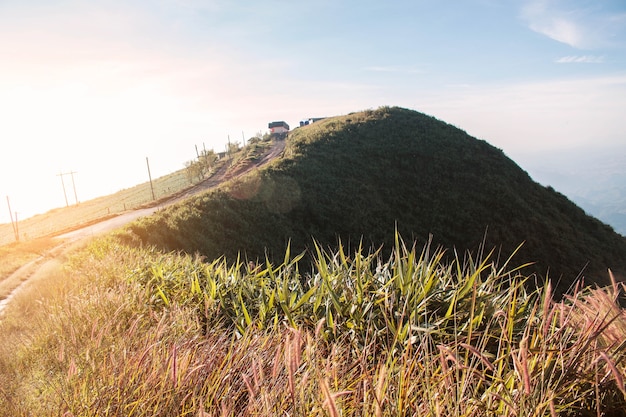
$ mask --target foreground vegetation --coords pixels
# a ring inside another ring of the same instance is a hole
[[[527,291],[525,268],[494,260],[491,254],[443,261],[445,253],[437,248],[406,246],[397,236],[388,255],[362,248],[329,250],[313,244],[314,268],[301,269],[301,254],[287,251],[279,264],[220,258],[208,262],[197,256],[129,246],[112,237],[98,240],[69,260],[65,271],[30,294],[25,292],[11,304],[0,324],[0,416],[70,415],[75,416],[184,416],[295,415],[556,416],[623,415],[626,408],[625,363],[626,317],[616,302],[623,285],[577,291],[559,302],[552,301],[550,284],[536,291]]]

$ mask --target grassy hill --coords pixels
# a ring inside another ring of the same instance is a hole
[[[388,416],[411,415],[448,416],[624,416],[626,407],[626,315],[618,303],[626,287],[616,283],[600,289],[580,289],[555,301],[550,284],[533,290],[524,285],[533,278],[486,255],[455,257],[453,248],[473,247],[483,241],[484,224],[489,226],[487,246],[501,239],[504,253],[526,237],[529,243],[516,256],[516,262],[537,255],[548,266],[554,253],[565,254],[567,263],[598,256],[604,247],[624,245],[607,227],[590,218],[556,192],[537,185],[498,150],[430,117],[406,110],[387,108],[328,120],[290,133],[284,155],[269,167],[139,222],[123,233],[94,239],[85,249],[70,254],[17,295],[0,319],[0,416],[64,415],[83,416],[207,416],[211,415]],[[255,263],[236,256],[240,250],[249,257],[269,255],[273,263]],[[437,242],[448,250],[418,244],[432,231]],[[304,267],[299,250],[309,246],[310,269]],[[385,244],[381,251],[355,247],[362,237],[365,246]],[[575,227],[581,235],[564,234],[565,227]],[[397,229],[413,240],[403,240],[393,231]],[[338,237],[353,248],[335,244]],[[323,246],[311,244],[314,235]],[[579,240],[591,246],[584,252]],[[206,257],[190,254],[201,249]],[[284,250],[291,238],[292,250]]]
[[[216,191],[196,198],[132,226],[129,231],[143,242],[166,249],[200,253],[212,259],[224,255],[231,258],[244,253],[250,259],[281,256],[288,241],[295,252],[305,250],[315,239],[323,245],[336,246],[339,239],[356,247],[361,240],[366,245],[392,247],[395,227],[405,239],[426,242],[431,234],[434,243],[462,254],[467,250],[476,252],[483,243],[486,250],[494,249],[506,259],[523,243],[513,260],[518,265],[533,261],[530,271],[559,282],[557,291],[562,292],[582,273],[588,282],[607,283],[607,267],[619,276],[626,270],[626,240],[600,221],[591,217],[561,194],[535,182],[500,150],[446,123],[414,111],[398,108],[382,108],[328,119],[291,132],[283,157],[270,166]]]

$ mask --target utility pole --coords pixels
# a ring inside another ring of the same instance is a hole
[[[152,195],[153,200],[156,200],[154,191],[153,184],[151,176],[149,163],[148,158],[147,156],[146,159],[146,160],[150,184]]]
[[[245,147],[246,143],[245,139],[245,135],[243,131],[242,132],[242,147]]]
[[[65,186],[63,177],[66,175],[70,175],[71,177],[74,195],[75,197],[75,204],[78,205],[78,201],[75,183],[74,178],[75,171],[71,171],[66,173],[61,172],[56,175],[61,177],[63,191],[66,204],[66,207],[70,206],[69,205]]]
[[[66,204],[66,207],[70,206],[69,205],[67,197],[66,190],[64,183],[63,176],[64,174],[60,172],[57,176],[59,176],[61,179],[64,196]]]
[[[75,204],[78,205],[78,200],[77,195],[74,178],[74,174],[77,172],[72,171],[71,170],[69,174],[71,175],[72,183],[75,199]]]
[[[8,195],[6,197],[9,212],[11,220],[13,230],[16,241],[19,241],[19,235],[17,221],[17,211],[15,214],[15,222],[13,218],[13,213],[11,209],[10,203]]]

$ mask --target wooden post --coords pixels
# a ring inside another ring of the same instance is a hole
[[[63,176],[64,174],[60,172],[57,176],[60,176],[62,184],[63,192],[64,192],[64,196],[66,204],[66,207],[70,206],[69,205],[67,197],[66,190],[64,183]]]
[[[148,158],[147,156],[146,159],[146,160],[149,177],[150,184],[152,195],[153,200],[156,200],[154,191],[153,184],[151,176],[149,163]]]
[[[227,152],[228,157],[229,161],[229,164],[232,165],[231,151],[230,140],[230,136],[228,135]]]
[[[17,222],[17,212],[16,215],[15,222],[13,218],[13,213],[11,209],[10,203],[8,195],[6,197],[9,212],[13,230],[16,241],[19,241],[19,236]]]
[[[73,174],[77,172],[72,171],[71,170],[69,174],[71,175],[72,183],[75,199],[75,204],[78,205],[78,201],[76,189],[75,185],[74,176]]]

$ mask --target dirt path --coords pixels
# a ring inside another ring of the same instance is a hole
[[[93,223],[88,226],[56,236],[60,243],[38,258],[25,264],[2,281],[11,283],[15,286],[6,298],[0,300],[0,316],[15,296],[25,285],[32,281],[32,277],[41,275],[60,268],[59,258],[84,243],[89,239],[101,234],[117,229],[141,217],[150,215],[163,208],[215,187],[225,181],[241,176],[254,169],[263,166],[277,157],[282,153],[285,147],[285,140],[275,140],[265,154],[258,160],[241,167],[233,172],[228,164],[223,164],[210,177],[195,185],[179,193],[161,200],[154,206],[131,211],[122,214],[102,221]]]

